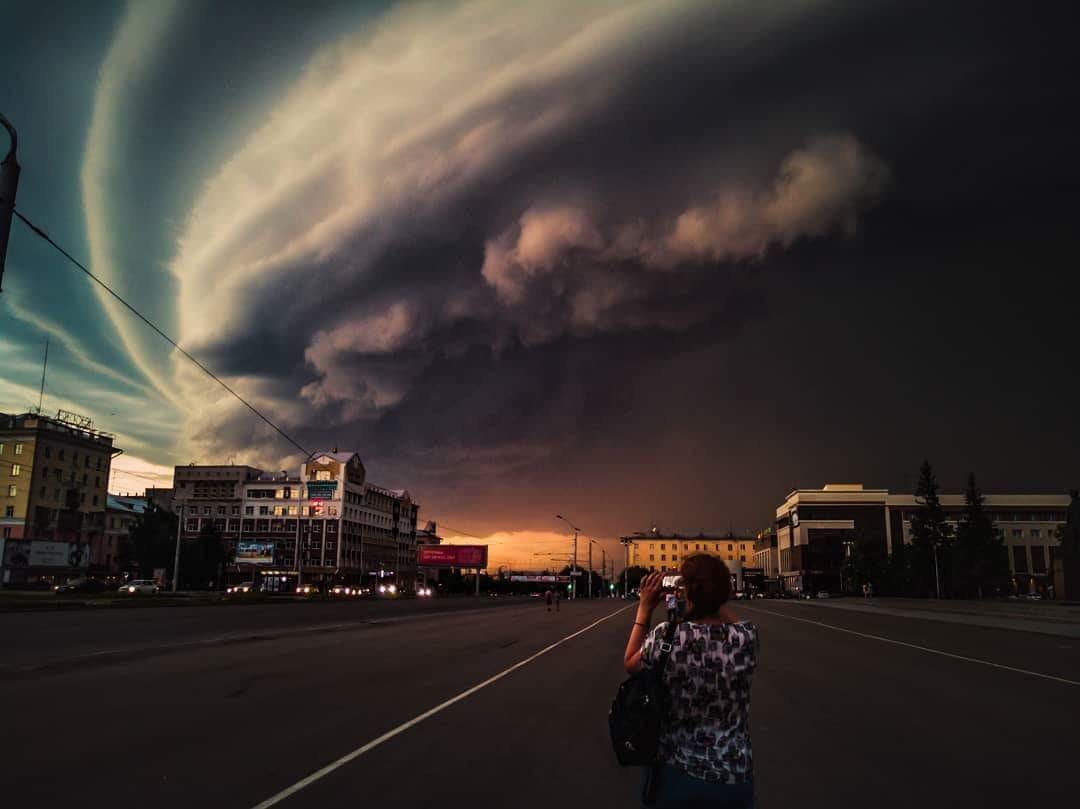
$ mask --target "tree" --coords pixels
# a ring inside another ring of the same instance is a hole
[[[181,550],[181,578],[186,589],[205,589],[211,586],[211,582],[220,582],[225,561],[225,548],[224,541],[219,531],[211,523],[204,523],[197,540],[186,542]]]
[[[128,537],[121,547],[120,552],[121,568],[128,571],[135,569],[139,578],[151,578],[155,568],[163,568],[171,572],[173,561],[178,521],[178,517],[169,511],[150,505],[136,520]]]
[[[642,579],[649,573],[648,569],[642,566],[631,566],[626,569],[625,573],[628,590],[633,590],[639,586]]]
[[[932,592],[940,595],[948,590],[953,530],[947,522],[939,497],[939,487],[929,461],[924,459],[916,492],[916,499],[919,507],[911,522],[912,537],[910,567],[914,582],[919,594],[924,595]]]
[[[960,591],[964,595],[981,597],[993,587],[1003,585],[1009,574],[1007,550],[991,519],[984,509],[984,497],[977,484],[975,476],[970,473],[965,492],[965,511],[956,532],[957,536],[954,551],[956,582]]]

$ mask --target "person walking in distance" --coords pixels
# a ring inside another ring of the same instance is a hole
[[[544,595],[546,604],[547,611],[551,612],[552,608],[553,598],[553,593],[551,589],[546,590]]]
[[[678,594],[673,590],[666,594],[665,598],[665,602],[667,613],[667,621],[670,623],[677,621],[678,617]]]
[[[687,557],[680,568],[687,607],[685,618],[677,624],[662,677],[670,698],[668,712],[660,727],[658,763],[644,769],[641,798],[643,806],[665,809],[708,806],[729,809],[751,809],[754,804],[754,778],[750,726],[750,691],[758,653],[758,629],[752,622],[740,620],[727,605],[731,594],[730,572],[722,560],[704,553]],[[649,621],[662,596],[662,573],[652,573],[642,581],[639,606],[624,655],[624,667],[630,675],[653,666],[661,657],[669,625],[664,622],[648,633]]]

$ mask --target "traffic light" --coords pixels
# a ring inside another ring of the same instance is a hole
[[[610,583],[609,585],[609,589],[612,591],[614,591],[615,587],[614,583]]]

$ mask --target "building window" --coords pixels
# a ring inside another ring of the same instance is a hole
[[[239,515],[239,506],[234,505],[231,510],[231,514],[234,515]]]
[[[266,506],[259,506],[259,515],[264,516],[268,516],[270,512],[270,507]]]
[[[728,544],[728,549],[727,547],[728,552],[733,552],[734,548],[733,544]]]
[[[1014,569],[1016,573],[1028,573],[1028,568],[1027,551],[1026,546],[1013,546]]]
[[[92,504],[93,506],[97,506],[99,501],[99,496],[95,494],[92,498]]]
[[[252,506],[245,506],[245,508],[244,512],[246,516],[253,516],[254,514],[254,507]]]
[[[3,539],[7,539],[11,538],[11,527],[3,527]]]
[[[1013,538],[1022,538],[1023,533],[1022,529],[1014,528],[1011,533]]]
[[[65,451],[62,447],[58,452],[58,460],[62,460],[61,461],[65,459]]]
[[[740,561],[742,562],[746,562],[746,558],[745,554],[741,554],[743,555],[740,555]]]
[[[17,489],[15,485],[11,484],[8,488],[8,496],[13,497],[17,496]]]
[[[662,543],[660,545],[660,549],[661,551],[666,550],[666,544]]]
[[[11,476],[16,477],[21,475],[21,464],[12,464],[11,469]]]
[[[662,562],[663,561],[666,561],[666,554],[661,554],[660,558]]]
[[[100,488],[101,485],[99,476],[95,476],[95,488]]]
[[[44,457],[47,458],[51,458],[51,446],[46,445],[44,448]]]
[[[1031,546],[1032,562],[1032,569],[1035,574],[1045,574],[1047,571],[1045,551],[1045,547],[1041,545]]]
[[[14,454],[19,455],[23,454],[23,443],[14,443]]]
[[[327,481],[331,480],[331,475],[329,470],[318,470],[316,473],[316,481]]]
[[[8,505],[5,509],[5,517],[10,518],[14,517],[14,506]]]
[[[220,515],[222,515],[226,514],[226,507],[224,506],[218,506],[218,511],[216,512]]]
[[[1041,538],[1041,529],[1031,529],[1030,534],[1031,538]]]

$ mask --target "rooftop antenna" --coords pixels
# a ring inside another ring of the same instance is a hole
[[[43,393],[45,384],[47,364],[49,345],[49,338],[46,336],[45,347],[42,376],[39,394],[39,399],[37,407],[37,414],[41,414],[43,402]]]

